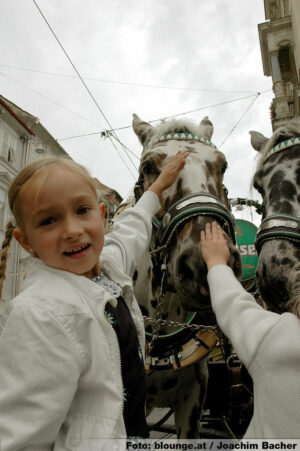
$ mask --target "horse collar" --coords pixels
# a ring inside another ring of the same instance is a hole
[[[172,368],[175,370],[181,369],[191,365],[208,355],[217,344],[217,334],[211,329],[197,332],[186,342],[179,347],[170,349],[168,353],[162,356],[151,356],[149,353],[146,357],[145,368],[147,374],[155,369],[162,370]]]

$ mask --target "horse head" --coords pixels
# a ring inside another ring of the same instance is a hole
[[[151,249],[154,259],[157,263],[158,273],[163,259],[167,268],[167,289],[171,292],[176,292],[179,296],[181,305],[187,310],[194,311],[200,311],[210,309],[210,299],[207,281],[207,269],[201,253],[200,236],[200,231],[204,229],[207,222],[217,221],[222,227],[227,240],[231,254],[229,264],[238,277],[241,273],[241,266],[240,257],[235,245],[234,219],[231,214],[226,191],[223,185],[223,177],[227,164],[224,154],[219,151],[210,140],[213,132],[213,125],[206,116],[199,125],[183,120],[162,121],[156,128],[134,114],[133,123],[133,128],[143,147],[139,171],[139,179],[135,188],[135,194],[136,200],[154,182],[166,164],[169,158],[177,154],[179,150],[189,150],[189,155],[186,164],[175,183],[163,192],[162,199],[162,207],[154,221],[154,230],[151,245]]]
[[[262,297],[269,309],[279,313],[288,310],[287,304],[295,300],[295,287],[300,281],[300,275],[297,266],[300,260],[300,249],[299,245],[300,239],[300,119],[294,119],[289,123],[277,129],[270,139],[257,132],[251,131],[251,143],[254,149],[258,151],[260,155],[253,181],[254,186],[262,196],[263,202],[263,213],[262,222],[257,234],[256,245],[259,256],[258,264],[256,272],[257,284]]]

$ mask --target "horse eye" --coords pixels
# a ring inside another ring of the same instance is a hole
[[[149,162],[147,163],[143,166],[143,170],[142,168],[144,174],[147,175],[153,175],[155,171],[154,170],[153,165]]]
[[[221,168],[221,173],[224,174],[227,168],[227,163],[224,163]]]
[[[264,192],[263,187],[264,186],[260,185],[257,178],[255,178],[253,184],[254,187],[262,196]]]

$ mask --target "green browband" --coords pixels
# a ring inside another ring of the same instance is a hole
[[[297,144],[300,144],[300,137],[295,137],[297,138],[293,138],[280,143],[274,147],[269,150],[266,154],[264,158],[264,162],[270,157],[274,154],[278,152],[282,151]]]
[[[156,138],[152,141],[145,145],[143,151],[144,151],[150,147],[158,143],[169,140],[175,140],[188,141],[192,140],[200,142],[209,146],[217,150],[217,147],[209,140],[201,136],[189,133],[168,133]]]

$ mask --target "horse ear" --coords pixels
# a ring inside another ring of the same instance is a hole
[[[200,135],[210,140],[212,136],[214,130],[212,122],[209,120],[208,116],[205,116],[202,120],[199,125],[199,129]]]
[[[132,126],[135,133],[138,137],[142,145],[144,145],[145,141],[150,139],[154,132],[154,127],[153,127],[148,123],[142,120],[135,114],[133,114],[133,117]]]
[[[268,138],[267,138],[262,134],[258,132],[254,131],[249,131],[249,133],[251,136],[250,141],[251,139],[251,144],[254,149],[259,152],[261,152],[264,147],[269,140]]]

